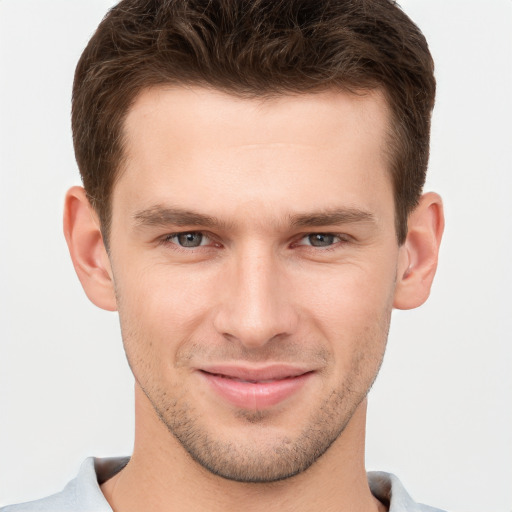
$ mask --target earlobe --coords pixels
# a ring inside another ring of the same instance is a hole
[[[85,191],[82,187],[72,187],[66,195],[64,213],[64,233],[76,273],[88,298],[97,306],[106,310],[113,311],[117,309],[112,273],[109,258],[104,245],[98,218],[87,198]]]
[[[427,193],[422,196],[418,205],[410,215],[408,221],[408,232],[406,240],[400,249],[396,288],[393,306],[398,309],[413,309],[423,304],[428,298],[437,266],[439,249],[444,227],[444,215],[441,197],[434,193]]]

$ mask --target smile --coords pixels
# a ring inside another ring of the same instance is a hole
[[[306,370],[281,366],[275,366],[255,370],[241,367],[230,367],[202,369],[198,373],[206,380],[212,392],[223,400],[238,408],[253,410],[259,410],[268,408],[278,404],[298,393],[303,386],[312,376],[315,372]]]
[[[239,382],[248,382],[252,384],[266,384],[269,382],[276,382],[277,379],[257,380],[251,380],[239,379],[235,377],[230,377],[227,375],[221,375],[217,374],[214,376],[218,377],[222,377],[224,379],[228,379],[235,380]],[[295,377],[285,377],[288,379],[292,379]],[[284,379],[279,379],[282,380]]]

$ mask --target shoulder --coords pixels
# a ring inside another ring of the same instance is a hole
[[[97,468],[106,465],[110,467],[114,465],[111,460],[101,460],[90,457],[83,462],[78,473],[77,477],[70,481],[62,491],[42,499],[38,500],[4,507],[0,508],[0,512],[113,512],[102,493],[98,481]],[[126,459],[116,459],[117,465],[126,464]]]
[[[76,496],[76,480],[72,480],[61,492],[52,495],[38,500],[8,506],[0,508],[0,512],[30,512],[37,511],[43,512],[47,511],[58,512],[70,512],[76,510],[77,501]]]
[[[44,498],[39,500],[12,505],[0,508],[0,512],[36,512],[34,511],[43,512],[47,511],[58,512],[70,512],[75,510],[74,500],[72,498],[74,494],[66,491],[70,489],[66,489],[61,492]]]
[[[415,502],[408,493],[398,478],[393,474],[382,472],[368,472],[368,481],[373,495],[382,502],[389,506],[389,512],[445,512],[440,509]]]

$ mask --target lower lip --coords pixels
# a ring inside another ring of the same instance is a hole
[[[255,410],[268,408],[281,402],[298,392],[312,375],[313,371],[298,376],[269,382],[257,383],[236,380],[205,372],[200,372],[203,377],[207,380],[215,392],[233,405],[239,408]]]

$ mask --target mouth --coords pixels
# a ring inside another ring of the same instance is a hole
[[[276,405],[290,398],[298,393],[315,372],[307,369],[280,365],[274,365],[261,368],[250,368],[239,366],[219,366],[199,369],[198,373],[208,384],[211,391],[223,400],[238,408],[250,410],[262,410]]]
[[[216,377],[228,379],[237,381],[238,382],[257,384],[265,384],[283,380],[295,378],[296,377],[287,377],[276,379],[251,380],[242,379],[235,377],[228,376],[220,374],[210,374]],[[209,372],[204,372],[207,373]]]

